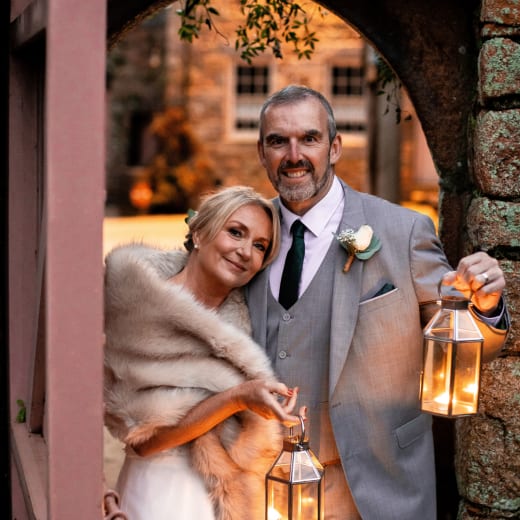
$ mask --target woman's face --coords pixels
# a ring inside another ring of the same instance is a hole
[[[224,288],[231,289],[247,284],[251,279],[262,267],[265,255],[272,238],[272,223],[264,209],[254,204],[250,204],[241,207],[232,214],[225,223],[223,227],[211,241],[198,241],[195,235],[194,240],[198,243],[197,258],[199,266],[206,280],[207,287],[210,291],[212,285],[216,290]]]

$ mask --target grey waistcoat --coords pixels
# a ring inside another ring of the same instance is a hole
[[[298,386],[300,390],[298,399],[297,408],[304,405],[308,407],[308,419],[306,428],[309,433],[311,449],[322,462],[328,462],[338,458],[328,412],[329,364],[330,329],[334,265],[334,256],[340,252],[340,248],[333,242],[326,255],[311,283],[299,299],[289,310],[285,310],[274,298],[271,291],[268,291],[267,320],[267,352],[281,381],[291,387]]]

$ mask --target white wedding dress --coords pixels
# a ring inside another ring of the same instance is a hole
[[[140,457],[128,449],[118,480],[116,488],[120,496],[120,509],[127,514],[128,520],[215,520],[213,508],[206,489],[201,477],[191,466],[187,447],[180,447],[148,457]]]

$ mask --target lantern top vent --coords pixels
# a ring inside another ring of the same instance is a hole
[[[451,295],[441,295],[441,307],[445,309],[458,310],[464,310],[468,308],[469,304],[469,300],[462,296],[462,297]]]

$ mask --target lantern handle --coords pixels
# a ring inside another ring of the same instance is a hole
[[[306,434],[304,420],[302,416],[298,414],[298,417],[300,421],[301,433],[299,442],[300,444],[304,442],[305,442],[305,432]],[[292,439],[293,437],[293,426],[291,426],[289,430],[289,435]]]
[[[300,421],[301,431],[300,443],[306,442],[305,441],[305,426],[303,417],[300,415],[298,415]]]
[[[473,295],[473,291],[469,291],[469,297],[468,297],[463,293],[452,286],[446,286],[450,289],[446,289],[443,295],[442,287],[444,287],[442,283],[442,278],[441,278],[438,283],[437,288],[438,294],[440,299],[442,300],[443,296],[449,296],[448,291],[447,293],[448,290],[453,291],[453,293],[452,297],[462,300],[472,301],[471,300],[471,299]]]

